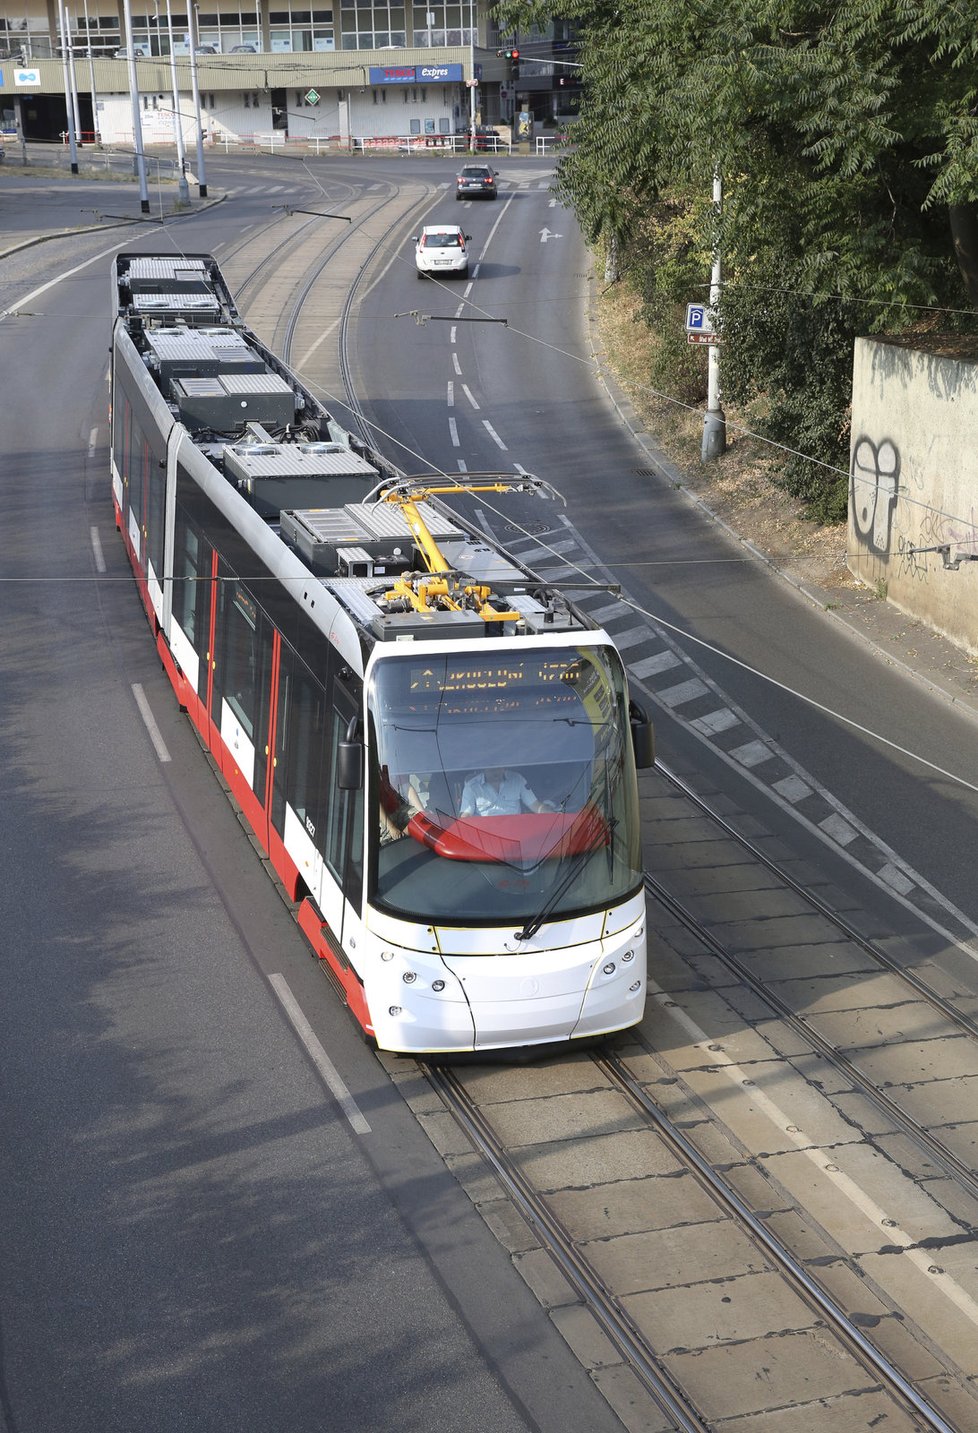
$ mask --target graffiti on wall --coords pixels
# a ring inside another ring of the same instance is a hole
[[[889,570],[922,582],[932,568],[927,555],[939,554],[943,568],[956,567],[961,559],[973,560],[978,544],[978,530],[973,509],[968,517],[955,517],[926,501],[909,499],[904,490],[904,501],[898,513],[902,459],[898,448],[889,438],[878,442],[863,434],[854,444],[850,478],[850,521],[855,540],[865,556],[897,563]],[[942,485],[935,483],[932,490],[939,493]]]
[[[850,477],[850,514],[856,541],[871,554],[881,557],[888,557],[892,551],[892,530],[899,488],[900,454],[894,443],[887,438],[878,444],[864,434],[854,443]]]

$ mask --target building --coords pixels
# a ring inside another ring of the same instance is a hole
[[[196,68],[202,130],[210,142],[268,137],[342,144],[397,138],[434,146],[468,127],[474,111],[476,124],[509,124],[518,101],[486,0],[450,5],[441,0],[396,4],[383,0],[339,0],[339,9],[292,9],[290,0],[272,0],[283,8],[206,9],[206,0],[189,8],[182,0],[131,0],[129,31],[124,6],[114,0],[69,0],[62,12],[56,0],[0,0],[0,122],[30,140],[62,141],[68,130],[66,88],[75,88],[80,141],[130,146],[134,143],[133,98],[130,87],[130,50],[143,144],[172,143],[177,121],[187,146],[197,138],[197,122],[192,80]],[[175,61],[178,121],[174,117],[171,53]],[[66,47],[61,39],[62,13],[70,31]]]

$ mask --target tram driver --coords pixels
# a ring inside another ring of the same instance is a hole
[[[505,767],[491,767],[468,778],[463,788],[460,806],[460,816],[512,816],[524,812],[553,812],[554,806],[537,798],[520,772]]]

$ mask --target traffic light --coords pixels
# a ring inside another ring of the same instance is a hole
[[[509,48],[505,49],[498,49],[496,52],[497,56],[506,58],[508,62],[508,81],[512,82],[518,79],[520,71],[519,67],[520,53],[519,49],[515,48]]]

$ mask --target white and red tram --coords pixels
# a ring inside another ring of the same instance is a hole
[[[651,728],[629,698],[623,666],[611,639],[580,612],[455,516],[437,498],[462,486],[438,477],[407,479],[337,425],[295,375],[244,326],[213,257],[119,254],[114,263],[111,458],[114,511],[166,672],[297,908],[297,920],[363,1029],[383,1049],[417,1054],[515,1048],[592,1037],[633,1026],[644,1013],[646,942],[636,766],[652,762]],[[546,486],[533,479],[495,477],[472,485],[495,490]],[[508,790],[509,810],[485,801],[486,772]]]

